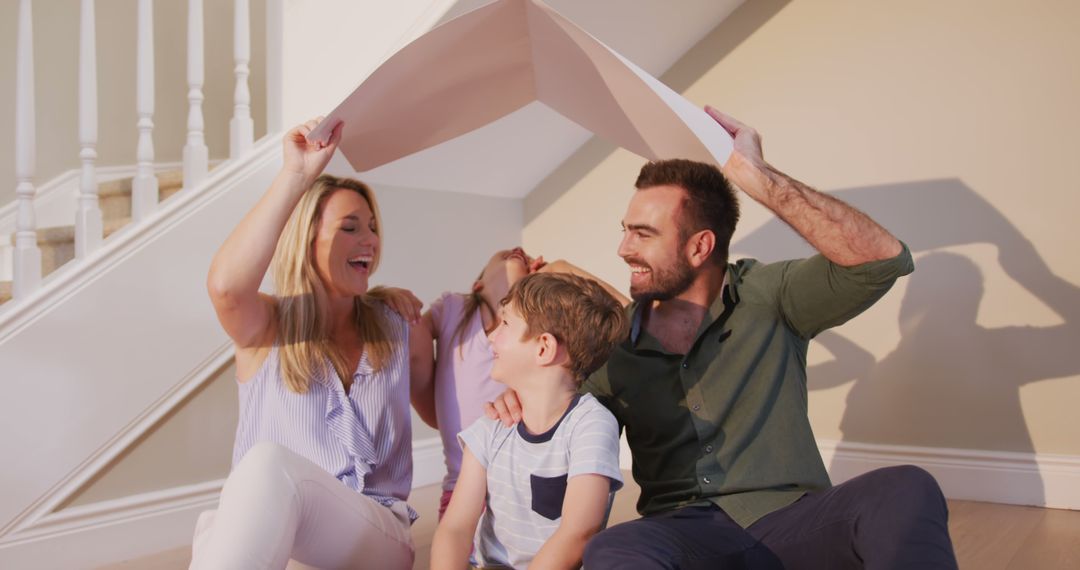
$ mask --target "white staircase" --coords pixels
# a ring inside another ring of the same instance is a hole
[[[286,25],[305,21],[302,3],[266,0],[268,117],[251,117],[249,0],[234,0],[236,19],[233,53],[204,55],[232,60],[235,75],[228,158],[210,168],[203,113],[203,0],[138,0],[137,85],[123,87],[137,90],[137,123],[129,126],[139,145],[130,167],[97,169],[97,102],[94,0],[80,1],[80,170],[35,188],[35,143],[32,36],[32,10],[52,6],[35,0],[19,0],[16,132],[17,201],[0,209],[0,390],[0,458],[0,568],[86,568],[179,546],[189,538],[195,512],[215,504],[219,480],[70,508],[64,506],[113,461],[231,359],[230,345],[218,324],[205,292],[205,275],[214,250],[266,188],[279,167],[282,116],[288,116],[286,92],[288,47],[309,40],[315,32]],[[187,136],[183,164],[155,165],[153,140],[155,115],[152,10],[168,1],[188,3]],[[406,0],[391,7],[367,1],[376,19],[379,11],[393,11],[392,26],[382,24],[384,46],[363,57],[345,53],[321,62],[328,75],[349,60],[353,86],[402,44],[430,28],[453,3],[447,0]],[[350,0],[326,0],[309,9],[356,13],[358,4]],[[260,141],[251,140],[259,124],[269,133]],[[421,446],[425,453],[436,459],[440,451]]]

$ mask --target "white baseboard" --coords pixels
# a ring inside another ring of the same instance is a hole
[[[0,568],[88,568],[140,557],[189,545],[196,518],[201,511],[215,507],[223,480],[219,480],[67,509],[44,518],[31,529],[4,538],[0,543]],[[948,498],[1080,510],[1080,457],[1074,456],[867,444],[819,440],[819,448],[835,484],[877,468],[907,464],[919,465],[935,476]],[[440,483],[444,473],[441,439],[434,437],[414,442],[414,469],[413,488]]]
[[[1080,457],[1061,455],[869,444],[818,439],[818,446],[834,484],[874,469],[897,465],[911,464],[924,468],[935,477],[947,498],[1064,509],[1080,510]]]
[[[68,509],[44,517],[30,529],[0,539],[0,568],[69,569],[90,568],[137,558],[190,545],[195,522],[200,512],[216,507],[224,479],[136,495]],[[414,470],[413,489],[439,483],[445,473],[441,439],[434,437],[414,442],[413,450]]]
[[[195,521],[199,513],[216,506],[223,480],[209,482],[148,493],[65,510],[45,518],[33,529],[5,537],[0,543],[0,568],[68,568],[73,569],[90,568],[145,556],[190,544]]]
[[[874,469],[891,466],[912,464],[924,468],[936,478],[947,498],[1075,510],[1080,510],[1080,460],[1078,456],[870,444],[818,439],[818,447],[833,484],[837,484]],[[620,467],[625,470],[631,469],[630,450],[623,435],[620,449]]]

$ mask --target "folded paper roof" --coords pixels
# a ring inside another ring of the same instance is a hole
[[[340,120],[347,123],[340,149],[356,171],[366,171],[478,129],[536,100],[593,132],[647,159],[680,158],[723,164],[731,150],[731,137],[701,110],[539,0],[497,0],[439,26],[406,46],[379,67],[308,136],[313,140],[324,139]]]

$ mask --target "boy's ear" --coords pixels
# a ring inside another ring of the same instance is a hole
[[[554,336],[546,332],[540,335],[537,340],[536,351],[536,360],[538,365],[545,366],[552,364],[556,359],[558,352],[558,343]]]

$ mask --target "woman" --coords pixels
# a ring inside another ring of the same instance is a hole
[[[234,230],[213,259],[207,285],[220,322],[235,344],[241,408],[231,471],[217,511],[199,517],[193,554],[192,568],[283,568],[290,558],[321,568],[411,568],[413,555],[410,525],[417,515],[405,502],[411,486],[411,429],[408,405],[411,397],[422,417],[434,421],[430,366],[420,366],[409,382],[410,343],[417,362],[431,362],[431,337],[411,342],[405,320],[368,294],[369,276],[377,269],[381,248],[378,208],[371,190],[358,181],[320,176],[342,137],[340,124],[326,144],[309,143],[305,137],[318,122],[312,120],[285,135],[283,167],[264,196]],[[257,291],[273,259],[276,297]]]

